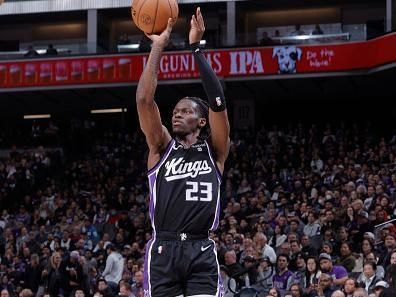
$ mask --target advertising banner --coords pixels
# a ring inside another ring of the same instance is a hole
[[[241,78],[246,79],[271,75],[280,76],[284,75],[344,72],[359,70],[368,71],[376,67],[388,64],[396,61],[396,32],[368,41],[333,44],[297,45],[265,47],[210,50],[205,50],[206,58],[219,77],[230,78]],[[148,54],[128,54],[120,55],[73,57],[8,61],[0,61],[0,89],[14,88],[77,85],[125,83],[137,83],[147,61]],[[198,78],[199,73],[192,55],[189,51],[180,51],[178,52],[165,52],[160,62],[158,80],[188,80]]]

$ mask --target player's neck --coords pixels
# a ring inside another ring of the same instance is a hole
[[[191,134],[180,136],[181,135],[176,136],[177,141],[183,145],[185,149],[190,147],[198,141],[198,139],[199,133],[191,133]]]

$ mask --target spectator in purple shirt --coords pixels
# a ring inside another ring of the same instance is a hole
[[[286,254],[281,254],[277,257],[276,266],[276,272],[274,276],[273,277],[273,286],[281,291],[282,295],[283,296],[286,291],[289,291],[292,283],[292,278],[293,274],[292,272],[288,270],[289,258]]]
[[[336,287],[340,287],[343,286],[348,277],[348,274],[346,270],[343,266],[333,265],[331,256],[329,254],[323,253],[319,255],[319,261],[320,267],[322,272],[325,273],[329,274],[332,278],[333,279],[333,283]]]

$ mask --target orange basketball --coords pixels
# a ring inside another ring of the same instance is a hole
[[[177,19],[179,10],[177,0],[133,0],[131,10],[132,18],[137,27],[147,34],[159,34],[165,30],[167,26],[168,19],[170,18]]]

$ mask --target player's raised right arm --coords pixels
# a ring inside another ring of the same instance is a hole
[[[136,98],[137,107],[140,125],[146,137],[146,140],[150,150],[150,154],[160,154],[169,142],[171,137],[167,129],[162,124],[159,110],[157,105],[154,100],[154,97],[157,85],[157,74],[163,50],[168,43],[173,24],[172,19],[169,19],[167,29],[159,35],[147,35],[153,42],[152,48],[146,65],[141,76],[137,87]]]

